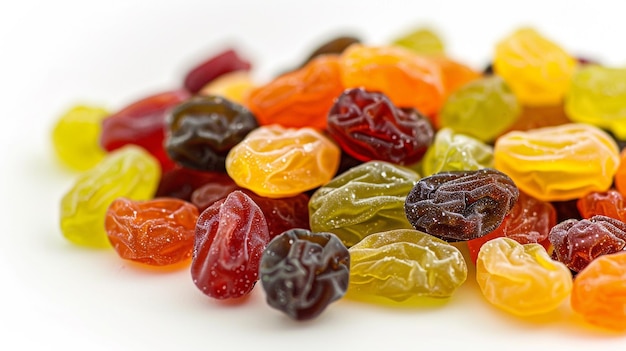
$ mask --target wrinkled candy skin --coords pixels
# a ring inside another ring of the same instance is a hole
[[[247,195],[257,204],[264,214],[267,222],[270,239],[288,230],[295,228],[309,229],[309,213],[308,208],[309,196],[303,193],[291,197],[275,198],[269,198],[260,196],[247,189],[240,188],[232,180],[230,184],[225,184],[216,182],[206,184],[194,191],[191,197],[191,202],[195,205],[202,211],[217,201],[228,196],[232,192],[236,190],[242,191]]]
[[[555,310],[569,295],[572,289],[572,276],[570,270],[562,263],[551,260],[545,248],[538,244],[527,244],[523,245],[509,238],[496,238],[486,243],[480,250],[476,265],[476,279],[483,295],[487,301],[499,308],[515,315],[524,316],[538,315]]]
[[[171,197],[181,199],[187,201],[191,201],[191,196],[195,190],[209,183],[216,184],[216,186],[226,186],[229,184],[235,184],[227,174],[219,172],[204,172],[178,166],[176,167],[162,174],[155,196],[156,197]]]
[[[505,134],[497,139],[494,148],[495,168],[509,175],[521,190],[536,198],[545,201],[563,201],[577,199],[592,191],[607,191],[611,185],[619,163],[619,150],[613,138],[605,132],[591,125],[571,123],[559,126],[536,129],[525,132],[516,131]]]
[[[425,233],[411,229],[399,229],[390,231],[381,232],[370,235],[349,249],[351,260],[348,296],[363,296],[372,295],[384,297],[396,301],[402,301],[414,296],[445,298],[450,297],[467,279],[467,266],[461,253],[457,248],[446,242]]]
[[[446,171],[465,171],[476,170],[486,168],[493,168],[494,161],[493,152],[493,148],[489,145],[479,140],[469,136],[455,132],[449,128],[443,128],[437,131],[433,142],[426,152],[421,163],[421,175],[427,176]]]
[[[405,209],[406,216],[414,228],[450,242],[470,240],[483,236],[494,230],[499,226],[515,204],[519,195],[519,191],[514,182],[506,175],[494,169],[483,169],[476,171],[465,171],[443,172],[421,179],[410,192],[406,198]]]
[[[407,49],[396,46],[385,46],[375,47],[356,44],[346,49],[341,56],[340,60],[341,72],[341,80],[346,88],[361,87],[369,91],[378,91],[383,93],[391,99],[396,106],[406,108],[410,107],[415,108],[426,116],[431,116],[437,113],[441,107],[444,97],[443,77],[440,67],[435,63]]]
[[[392,41],[392,45],[400,46],[419,54],[428,55],[443,55],[445,52],[445,47],[443,41],[438,33],[432,29],[428,28],[417,28],[405,33]]]
[[[603,255],[614,253],[622,251],[626,248],[626,223],[620,221],[612,218],[600,215],[596,215],[588,219],[584,219],[580,220],[572,219],[561,222],[552,228],[549,234],[549,239],[554,247],[554,254],[557,260],[563,263],[575,272],[579,272],[595,259]]]
[[[121,258],[150,265],[161,266],[174,264],[185,261],[191,257],[193,249],[195,228],[199,210],[192,204],[175,198],[160,198],[144,201],[135,201],[124,198],[119,198],[112,202],[107,211],[105,222],[105,229],[112,246]]]
[[[626,86],[624,82],[626,78],[626,68],[613,68],[596,65],[587,65],[578,70],[573,77],[571,87],[568,92],[565,102],[565,107],[567,114],[573,122],[587,123],[612,132],[619,139],[626,139],[626,95]]]
[[[156,190],[161,173],[158,161],[144,149],[133,145],[128,145],[110,153],[98,164],[78,177],[69,191],[62,197],[61,204],[60,223],[62,234],[71,242],[77,245],[102,248],[111,246],[104,227],[105,218],[108,207],[117,198],[124,197],[134,200],[147,200],[152,198]]]
[[[228,299],[241,297],[249,294],[258,279],[259,265],[263,251],[270,240],[266,220],[261,210],[248,196],[236,190],[225,199],[215,203],[200,214],[195,229],[195,239],[191,269],[191,273],[194,284],[206,295],[216,299]]]
[[[429,120],[414,109],[401,109],[395,106],[384,94],[377,92],[369,92],[361,88],[347,90],[337,98],[328,115],[327,131],[346,153],[362,161],[380,160],[402,165],[412,164],[420,160],[433,140],[434,130]]]
[[[229,152],[226,161],[226,169],[231,178],[240,186],[250,190],[261,196],[276,198],[294,196],[300,193],[316,188],[328,182],[335,174],[339,164],[340,156],[340,150],[332,141],[316,130],[311,128],[302,128],[298,129],[284,128],[278,125],[260,127],[252,132]]]
[[[252,89],[256,87],[256,84],[253,79],[250,72],[246,71],[236,71],[234,72],[227,73],[215,79],[205,86],[202,89],[198,94],[204,96],[220,96],[235,103],[244,104],[246,96]]]
[[[619,165],[614,177],[615,187],[622,195],[626,196],[626,148],[621,151],[620,156]]]
[[[233,49],[228,49],[199,64],[188,72],[184,79],[184,87],[193,94],[198,93],[203,87],[217,78],[225,74],[236,71],[249,71],[251,67],[250,62],[239,56],[237,52]]]
[[[604,328],[621,332],[626,331],[626,251],[598,257],[577,275],[574,281],[571,297],[571,305],[573,310],[584,318],[588,323]]]
[[[439,122],[442,127],[449,127],[455,131],[475,138],[485,142],[491,142],[506,129],[519,117],[521,109],[517,99],[503,79],[497,76],[488,76],[471,82],[458,89],[448,97],[439,114]]]
[[[188,92],[181,90],[165,92],[149,96],[136,101],[104,119],[102,123],[102,132],[100,139],[101,146],[108,151],[112,151],[129,144],[141,146],[158,159],[164,172],[174,167],[174,163],[167,154],[163,145],[165,134],[165,122],[166,116],[170,109],[191,97]]]
[[[348,287],[350,260],[349,251],[333,233],[316,233],[303,229],[293,229],[283,233],[272,240],[268,245],[262,256],[259,274],[261,283],[266,295],[266,301],[270,306],[283,312],[294,320],[307,320],[315,318],[325,310],[329,304],[343,297]]]
[[[340,78],[339,60],[336,55],[324,55],[316,58],[298,70],[281,75],[268,83],[252,90],[246,100],[246,104],[256,117],[261,125],[279,124],[287,128],[298,128],[309,127],[323,130],[326,126],[327,114],[332,105],[335,98],[341,94],[344,88]]]
[[[411,229],[411,224],[407,221],[403,208],[406,196],[419,179],[419,175],[409,169],[381,161],[370,161],[346,171],[318,189],[312,196],[309,203],[310,227],[315,232],[331,232],[337,235],[347,247],[351,247],[368,235],[379,232],[397,229]]]
[[[259,126],[253,114],[243,106],[218,96],[197,96],[175,107],[167,116],[167,133],[165,147],[171,159],[184,167],[205,171],[225,171],[225,159],[230,149],[243,140],[248,133]]]
[[[520,28],[502,40],[496,45],[493,64],[495,73],[503,78],[509,85],[522,104],[527,105],[550,105],[560,103],[570,87],[571,79],[577,67],[577,60],[566,52],[559,46],[531,28]]]
[[[586,218],[590,218],[596,215],[601,215],[617,219],[623,222],[626,222],[626,206],[624,196],[614,189],[611,189],[606,192],[592,192],[577,200],[577,206],[582,217]]]
[[[100,146],[99,140],[101,132],[101,124],[103,119],[109,115],[108,111],[100,107],[79,105],[73,107],[65,112],[58,120],[55,125],[52,134],[52,139],[54,150],[59,159],[66,165],[73,169],[81,171],[89,169],[97,164],[105,157],[106,153],[104,149]]]

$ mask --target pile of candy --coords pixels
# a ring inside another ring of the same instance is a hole
[[[492,64],[482,73],[446,55],[441,39],[434,32],[421,28],[386,45],[370,46],[353,37],[338,37],[324,44],[297,68],[261,84],[254,81],[250,62],[231,49],[214,56],[187,72],[181,88],[149,96],[112,113],[95,106],[76,106],[61,117],[53,130],[53,144],[61,162],[82,172],[61,201],[60,225],[63,236],[76,245],[114,249],[121,258],[153,266],[185,265],[199,291],[214,299],[237,299],[250,293],[259,280],[270,305],[296,320],[313,319],[340,297],[382,297],[400,302],[413,297],[450,298],[468,278],[468,264],[476,264],[475,278],[486,301],[507,312],[523,316],[550,312],[569,299],[572,309],[594,325],[626,332],[626,151],[620,153],[618,142],[626,138],[626,71],[578,59],[533,29],[522,27],[496,44]],[[469,258],[457,248],[461,244],[469,247]]]

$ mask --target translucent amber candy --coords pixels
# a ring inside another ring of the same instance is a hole
[[[520,244],[512,239],[500,237],[489,241],[482,246],[476,262],[476,278],[484,297],[492,304],[499,308],[516,315],[525,316],[546,313],[555,309],[569,296],[572,288],[572,277],[568,268],[562,263],[551,260],[544,247],[538,244]]]
[[[243,104],[247,95],[256,85],[249,72],[247,71],[235,71],[223,75],[217,78],[206,85],[202,89],[199,93],[199,95],[211,96],[212,95],[218,95],[236,103]]]

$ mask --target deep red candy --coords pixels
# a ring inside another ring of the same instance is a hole
[[[194,283],[204,294],[217,299],[239,298],[246,295],[251,291],[258,279],[258,275],[260,260],[264,250],[270,239],[266,220],[260,208],[247,195],[240,191],[234,191],[226,199],[218,201],[201,213],[196,224],[194,249],[191,267],[191,275]]]
[[[221,75],[235,71],[243,70],[247,71],[250,70],[251,66],[250,62],[242,58],[232,49],[228,49],[208,59],[195,67],[187,73],[184,79],[184,87],[190,92],[194,94],[198,93],[204,86]]]
[[[190,202],[192,193],[197,189],[209,183],[213,184],[217,187],[223,187],[235,183],[227,174],[219,172],[207,172],[199,171],[178,166],[176,166],[172,169],[163,173],[155,197],[172,197],[181,199]],[[207,206],[198,209],[201,211],[204,210]],[[226,197],[230,191],[220,198]]]
[[[139,100],[125,107],[103,120],[100,141],[102,147],[109,152],[130,144],[141,146],[158,159],[164,172],[175,167],[174,163],[167,154],[164,147],[165,127],[165,118],[170,108],[190,98],[190,94],[183,90],[176,90],[152,95]]]

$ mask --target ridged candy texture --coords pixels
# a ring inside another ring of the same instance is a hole
[[[524,132],[514,131],[506,134],[497,139],[494,148],[495,168],[509,175],[521,190],[534,197],[543,201],[565,201],[579,198],[592,191],[605,191],[610,188],[619,164],[619,149],[613,138],[605,132],[591,125],[575,123],[570,123],[559,126],[535,129]]]
[[[404,228],[411,229],[411,225],[405,217],[403,208],[406,196],[419,179],[419,175],[411,170],[403,167],[380,161],[370,161],[346,171],[318,189],[309,200],[310,227],[315,232],[331,232],[337,235],[347,247],[352,246],[368,235],[378,232]]]
[[[524,316],[536,315],[546,313],[558,308],[569,296],[572,289],[572,275],[568,268],[562,263],[551,260],[545,248],[538,244],[521,244],[512,239],[506,238],[496,238],[484,244],[480,250],[476,264],[476,279],[483,295],[487,301],[497,307],[515,315]]]
[[[350,279],[348,290],[348,295],[357,297],[378,296],[383,297],[396,301],[402,301],[415,296],[443,298],[451,297],[454,293],[465,281],[467,277],[467,266],[461,253],[457,248],[446,242],[425,233],[411,229],[399,229],[390,231],[376,233],[368,236],[349,249],[351,258]]]
[[[61,203],[60,224],[63,235],[74,244],[95,247],[110,247],[104,224],[107,209],[114,200],[120,197],[124,197],[135,200],[148,200],[154,196],[161,174],[159,161],[142,148],[132,145],[127,145],[110,153],[97,165],[79,176],[70,190],[63,196]]]
[[[328,305],[344,296],[348,287],[350,260],[349,251],[333,233],[316,233],[303,229],[292,229],[285,232],[273,239],[268,245],[262,256],[260,268],[260,280],[266,295],[267,304],[283,312],[293,319],[298,320],[303,320],[315,318],[325,310]]]
[[[285,128],[279,125],[261,126],[248,134],[246,138],[232,149],[226,157],[226,169],[231,178],[240,186],[250,190],[261,196],[270,197],[284,197],[293,196],[315,188],[331,180],[338,168],[340,159],[340,150],[331,140],[312,128],[303,128],[299,129]]]

